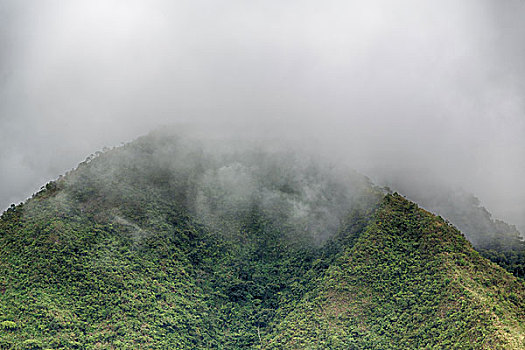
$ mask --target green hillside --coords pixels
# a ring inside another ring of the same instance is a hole
[[[46,186],[25,203],[9,208],[0,219],[0,349],[235,349],[306,348],[377,349],[460,348],[464,349],[523,348],[525,328],[525,283],[479,255],[456,229],[396,194],[387,196],[362,176],[292,152],[182,138],[167,132],[157,132],[118,148],[93,155],[74,170]]]
[[[525,345],[525,291],[523,283],[496,265],[478,255],[455,228],[398,195],[387,195],[367,227],[353,246],[348,246],[320,279],[315,289],[307,293],[293,311],[287,315],[268,338],[265,348],[360,349],[420,349],[427,348],[450,349],[522,349]]]
[[[480,254],[498,264],[518,277],[525,278],[525,242],[522,235],[515,226],[494,218],[488,210],[482,206],[480,200],[473,195],[464,191],[452,190],[438,186],[431,188],[421,188],[421,184],[417,184],[412,187],[402,186],[399,190],[421,205],[434,213],[441,215],[452,223],[462,232]]]

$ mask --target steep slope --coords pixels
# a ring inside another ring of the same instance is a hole
[[[398,196],[386,196],[365,178],[291,153],[213,142],[209,144],[159,131],[118,148],[94,155],[57,181],[50,183],[25,203],[8,209],[0,218],[0,348],[27,349],[53,348],[106,349],[167,348],[190,349],[307,348],[418,348],[435,346],[465,348],[496,347],[519,348],[523,343],[524,284],[477,254],[457,230]]]
[[[309,292],[290,314],[278,325],[271,336],[267,338],[264,348],[361,349],[459,348],[464,349],[521,349],[525,347],[525,285],[496,265],[481,257],[455,228],[394,193],[386,197],[370,223],[353,246],[347,248],[320,279],[315,290]]]
[[[122,348],[126,345],[171,344],[176,347],[204,346],[217,338],[217,328],[207,296],[211,291],[196,281],[205,271],[205,266],[192,253],[202,253],[202,258],[211,258],[217,249],[207,249],[202,230],[187,218],[176,216],[176,223],[163,231],[145,231],[128,223],[116,224],[101,224],[75,213],[65,213],[64,206],[54,207],[55,201],[37,198],[24,206],[18,207],[4,215],[1,225],[0,283],[2,290],[0,297],[0,314],[2,319],[17,323],[1,333],[2,348],[18,347],[27,348],[82,348],[86,345],[97,348]]]
[[[399,190],[413,200],[432,212],[442,216],[448,220],[462,232],[478,252],[504,268],[518,277],[525,278],[525,243],[522,235],[515,226],[508,224],[502,220],[494,219],[489,211],[481,205],[481,201],[472,194],[459,190],[452,190],[443,186],[437,186],[422,188],[420,184],[412,184],[412,187],[404,186],[396,186]]]
[[[155,133],[127,145],[92,157],[64,177],[50,183],[26,203],[9,209],[0,220],[0,341],[1,348],[204,348],[249,348],[259,343],[274,319],[282,317],[276,311],[294,303],[310,286],[309,281],[327,267],[331,258],[340,247],[324,244],[337,234],[341,220],[353,215],[353,230],[362,228],[361,217],[374,206],[381,194],[362,177],[354,175],[345,179],[305,160],[283,152],[267,153],[246,149],[232,153],[165,133]]]

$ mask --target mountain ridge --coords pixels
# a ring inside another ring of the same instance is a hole
[[[8,209],[0,219],[0,348],[86,348],[225,348],[229,349],[310,347],[315,348],[414,348],[438,346],[457,348],[520,348],[523,344],[524,316],[524,283],[479,255],[456,229],[397,194],[387,194],[360,175],[337,170],[287,152],[209,146],[161,131],[92,157],[64,176],[51,183],[25,203]],[[463,296],[460,305],[453,304],[451,290]],[[449,310],[437,300],[451,302]]]
[[[520,292],[507,301],[506,310],[513,310],[515,301],[523,299],[523,285],[501,269],[478,255],[453,226],[419,208],[396,194],[387,196],[376,216],[356,245],[345,251],[339,263],[331,267],[322,282],[321,293],[313,298],[314,311],[307,315],[295,316],[303,320],[316,318],[314,324],[345,324],[346,333],[340,331],[334,335],[325,330],[325,334],[317,329],[317,339],[323,339],[323,345],[313,348],[425,348],[429,347],[452,348],[508,348],[519,349],[524,345],[523,324],[511,322],[506,328],[502,327],[503,321],[492,311],[488,295],[480,296],[476,290],[483,290],[472,280],[481,277],[471,270],[469,280],[465,280],[469,275],[462,271],[475,265],[481,265],[493,272],[492,279],[487,285],[516,284],[508,289]],[[493,318],[498,320],[497,336],[493,339],[481,335],[481,329],[494,322]],[[297,344],[292,341],[273,348],[309,348],[314,344],[307,341]],[[441,256],[437,262],[430,258],[421,259],[418,252],[413,250],[413,246],[431,256]],[[459,335],[452,325],[463,321],[468,332]],[[396,240],[390,234],[407,236],[407,231],[416,235],[409,240]],[[372,316],[384,322],[375,328],[365,321]],[[435,229],[421,232],[421,227],[428,230],[428,225],[419,226],[417,221],[428,220]],[[467,300],[477,305],[472,310],[458,304],[458,298],[467,305]],[[404,211],[409,213],[416,222],[398,220],[405,215]],[[439,332],[439,337],[429,337],[434,341],[429,343],[427,332]],[[440,293],[435,283],[452,290]],[[524,315],[522,307],[515,316],[522,320]],[[286,337],[287,332],[283,331],[278,337]],[[511,332],[515,338],[506,339]],[[384,252],[390,248],[396,253]],[[417,318],[407,323],[409,317]],[[312,304],[302,308],[311,309]],[[503,315],[499,307],[493,306]],[[421,268],[418,263],[426,263]],[[444,235],[448,244],[444,244]]]

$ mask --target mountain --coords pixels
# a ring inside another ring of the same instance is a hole
[[[514,225],[510,225],[503,221],[493,218],[491,213],[481,205],[480,199],[469,193],[461,190],[453,190],[440,186],[433,186],[429,188],[420,188],[421,184],[410,187],[405,185],[395,187],[427,209],[444,217],[460,230],[473,245],[478,252],[520,278],[525,278],[525,243],[522,235]]]
[[[327,270],[314,289],[306,294],[296,308],[281,321],[269,339],[267,348],[392,349],[452,348],[485,349],[518,349],[524,346],[524,292],[523,283],[479,255],[454,227],[394,193],[385,197],[369,224],[352,246],[347,246]]]
[[[433,212],[445,217],[463,232],[469,241],[478,249],[517,250],[522,250],[525,246],[522,235],[515,226],[508,224],[502,220],[494,219],[489,211],[481,205],[481,201],[477,197],[470,193],[459,189],[452,190],[443,186],[434,186],[425,190],[418,189],[405,186],[400,186],[399,191],[407,195],[411,199]]]
[[[9,208],[0,219],[0,348],[12,349],[133,349],[137,348],[180,349],[250,349],[305,348],[408,349],[412,348],[519,349],[525,345],[525,283],[477,253],[459,231],[439,217],[434,216],[398,194],[386,194],[363,176],[277,146],[263,148],[250,144],[198,139],[163,131],[150,134],[124,146],[92,155],[74,170],[47,185],[25,203]]]

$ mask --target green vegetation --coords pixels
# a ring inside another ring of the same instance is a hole
[[[525,334],[524,283],[477,254],[457,230],[398,195],[386,195],[357,174],[344,175],[290,154],[254,151],[233,152],[158,133],[89,158],[75,170],[49,184],[25,203],[9,208],[0,218],[0,349],[199,349],[354,348],[359,349],[456,348],[467,349],[522,348]]]
[[[480,254],[501,266],[508,271],[514,275],[520,278],[525,279],[525,248],[520,249],[479,249]]]
[[[276,328],[271,336],[267,338],[265,348],[360,349],[409,349],[434,348],[483,349],[521,349],[525,344],[525,291],[523,283],[493,264],[479,256],[463,238],[456,229],[396,194],[386,197],[369,225],[352,247],[348,247],[328,269],[316,286]]]
[[[461,191],[452,191],[441,188],[436,188],[432,190],[425,190],[413,188],[407,190],[411,197],[426,208],[445,217],[459,229],[473,245],[480,254],[501,266],[516,276],[525,279],[525,243],[522,236],[516,227],[500,220],[494,219],[489,211],[481,205],[480,200],[471,194]]]

